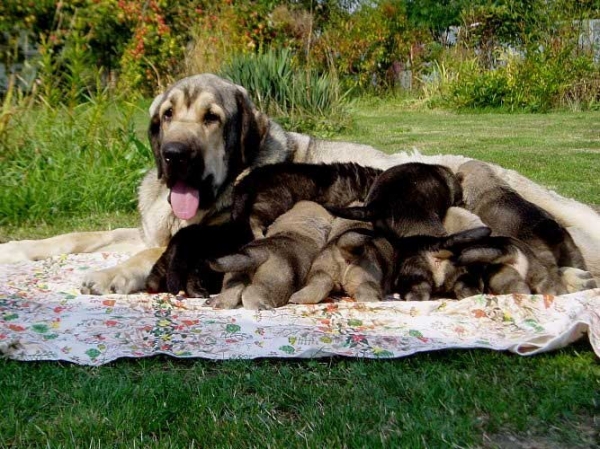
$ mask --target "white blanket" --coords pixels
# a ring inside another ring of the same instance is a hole
[[[217,310],[204,306],[201,299],[175,297],[168,294],[147,294],[92,296],[79,294],[78,287],[86,271],[113,266],[129,256],[125,254],[96,253],[63,256],[41,261],[0,266],[0,353],[15,360],[63,360],[84,365],[100,365],[122,357],[141,357],[162,354],[178,357],[217,359],[345,356],[373,358],[390,358],[406,356],[417,352],[453,348],[484,348],[510,351],[523,355],[530,355],[563,347],[587,334],[595,352],[600,358],[600,289],[556,297],[545,295],[481,295],[461,300],[441,300],[425,302],[390,301],[358,304],[346,298],[309,306],[290,305],[273,311]]]

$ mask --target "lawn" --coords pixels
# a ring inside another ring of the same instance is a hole
[[[120,360],[95,369],[60,363],[22,363],[0,360],[0,447],[285,447],[598,447],[600,443],[600,363],[585,340],[565,349],[532,357],[479,350],[445,351],[383,361],[353,359],[228,361],[179,360],[160,357],[137,360]],[[2,142],[0,186],[11,188],[0,195],[0,239],[39,237],[75,229],[98,229],[135,224],[135,186],[143,166],[153,163],[148,150],[144,150],[144,111],[137,109],[124,119],[109,118],[106,133],[93,130],[87,121],[52,125],[52,117],[43,120],[21,117],[11,135],[13,143]],[[455,153],[492,161],[517,170],[560,193],[591,204],[600,204],[600,126],[600,112],[517,115],[488,113],[458,114],[441,111],[413,111],[389,101],[360,103],[353,106],[354,127],[332,138],[370,143],[387,151],[417,148],[428,154]],[[136,172],[121,179],[125,170]]]

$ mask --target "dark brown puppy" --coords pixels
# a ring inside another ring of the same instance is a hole
[[[465,207],[480,217],[483,222],[493,230],[493,237],[487,241],[485,251],[479,250],[480,256],[475,256],[477,250],[473,248],[470,254],[462,257],[463,262],[475,257],[490,264],[498,265],[492,273],[488,268],[488,284],[497,286],[492,289],[493,293],[510,293],[515,291],[513,286],[520,285],[519,292],[526,293],[527,289],[522,286],[523,281],[533,293],[561,294],[571,291],[594,287],[595,283],[591,275],[587,271],[583,257],[569,233],[548,213],[536,205],[526,200],[501,179],[484,163],[477,161],[469,161],[458,168],[457,175],[463,188]],[[569,275],[574,271],[578,273],[579,282],[565,282],[560,267],[570,267]],[[516,272],[522,277],[521,283],[514,282]],[[496,236],[509,237],[501,239]]]
[[[177,294],[183,291],[190,297],[207,297],[220,292],[223,279],[223,274],[210,268],[208,261],[237,251],[240,247],[252,240],[252,236],[246,228],[230,222],[219,225],[192,225],[178,231],[170,241],[166,250],[155,264],[147,280],[146,289],[152,292],[169,292],[173,294]]]
[[[372,222],[375,230],[395,238],[401,238],[421,235],[432,236],[446,236],[443,220],[448,209],[452,206],[460,205],[462,201],[462,189],[460,183],[449,169],[440,165],[417,163],[407,163],[390,168],[382,173],[373,184],[362,207],[340,208],[327,207],[333,214],[345,218]]]
[[[365,167],[352,163],[316,164],[292,164],[282,163],[257,167],[235,184],[232,215],[233,221],[249,224],[256,239],[263,237],[268,227],[276,218],[292,208],[296,202],[303,200],[311,201],[328,206],[343,207],[355,201],[364,201],[373,183],[382,170]]]

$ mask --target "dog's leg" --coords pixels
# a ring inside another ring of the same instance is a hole
[[[281,297],[278,297],[276,290],[265,289],[254,280],[254,283],[248,286],[242,293],[242,303],[245,308],[251,310],[268,310],[285,305],[285,298]]]
[[[109,231],[75,232],[38,240],[31,240],[11,241],[0,245],[0,264],[39,260],[64,254],[70,254],[100,252],[134,252],[142,250],[145,246],[138,228],[119,228]]]
[[[569,293],[581,291],[590,289],[597,288],[597,283],[590,272],[576,268],[570,267],[561,267],[559,270],[563,284]]]
[[[352,291],[346,288],[346,291],[350,297],[354,298],[357,302],[375,302],[383,300],[383,295],[382,290],[380,284],[372,280],[367,280],[358,284],[357,288]]]
[[[333,289],[335,285],[333,278],[327,273],[322,271],[318,271],[309,278],[305,287],[293,294],[288,302],[298,304],[316,304],[324,300],[330,293]]]
[[[483,293],[483,288],[481,276],[473,273],[468,272],[460,275],[457,279],[452,289],[457,298],[458,299],[462,299]]]
[[[98,295],[114,293],[123,294],[127,294],[143,290],[146,284],[146,280],[154,264],[158,260],[165,249],[164,247],[143,250],[126,261],[114,267],[90,273],[85,276],[81,288],[82,294],[93,294]]]
[[[518,293],[525,294],[531,294],[531,290],[525,281],[516,269],[508,265],[498,265],[497,269],[490,273],[487,282],[490,293],[499,295],[504,294]]]

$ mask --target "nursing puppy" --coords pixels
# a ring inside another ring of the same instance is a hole
[[[407,163],[390,168],[377,177],[368,194],[363,206],[346,208],[327,207],[334,215],[353,220],[372,221],[375,230],[397,239],[415,236],[443,236],[447,233],[442,223],[447,211],[451,206],[459,205],[462,201],[462,189],[457,179],[449,169],[443,166],[420,163]]]
[[[469,254],[464,254],[460,260],[464,263],[475,258],[497,265],[497,272],[492,274],[489,280],[490,286],[494,293],[507,293],[512,291],[517,272],[533,293],[559,294],[597,286],[592,276],[587,270],[582,254],[567,231],[548,213],[536,205],[526,200],[501,179],[486,165],[478,161],[470,161],[458,167],[457,176],[462,184],[465,207],[480,217],[482,221],[492,229],[494,235],[486,242],[487,248],[483,253],[472,248]],[[528,293],[527,289],[520,283],[519,292]]]
[[[364,201],[373,183],[382,170],[365,167],[352,163],[314,164],[297,164],[281,163],[257,167],[237,182],[234,188],[232,217],[235,222],[248,224],[256,238],[263,238],[267,228],[276,218],[292,208],[295,203],[302,200],[313,201],[321,205],[343,207],[355,201]]]
[[[234,308],[240,305],[252,310],[271,309],[285,305],[293,293],[303,286],[307,274],[314,259],[326,244],[333,218],[323,207],[313,202],[301,201],[280,217],[269,227],[266,237],[247,244],[238,253],[218,258],[209,264],[216,271],[226,273],[221,294],[206,303],[219,308]]]
[[[223,280],[223,273],[213,270],[209,265],[208,261],[237,251],[244,245],[253,240],[253,236],[248,232],[247,228],[232,222],[212,225],[200,224],[191,225],[180,230],[171,239],[167,248],[153,267],[146,282],[146,290],[150,292],[168,292],[175,294],[183,292],[189,297],[206,297],[220,292]]]
[[[390,293],[390,278],[393,261],[393,249],[387,238],[372,235],[372,226],[365,222],[336,218],[333,223],[328,243],[312,264],[305,286],[290,297],[290,303],[305,304],[312,304],[321,302],[333,292],[344,293],[360,302],[383,300],[385,294]]]
[[[456,280],[450,273],[452,266],[451,258],[459,247],[482,238],[486,230],[468,231],[463,235],[445,237],[447,233],[443,221],[449,208],[462,203],[462,189],[457,179],[447,167],[420,163],[407,163],[390,168],[382,173],[374,182],[363,207],[337,208],[327,208],[335,215],[345,218],[372,222],[375,231],[388,238],[395,248],[395,290],[408,300],[429,300],[432,294],[446,291],[448,285],[454,285]]]

